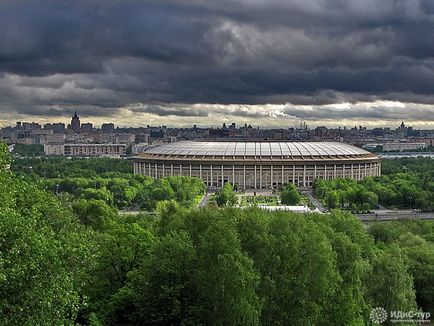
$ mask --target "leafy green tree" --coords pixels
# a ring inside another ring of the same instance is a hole
[[[387,311],[412,311],[416,310],[415,293],[413,286],[413,280],[408,270],[408,267],[405,262],[405,258],[401,250],[397,244],[392,244],[382,249],[378,250],[375,258],[372,263],[372,271],[369,282],[367,285],[370,302],[373,307],[382,307]]]
[[[349,214],[334,211],[330,215],[309,215],[309,220],[317,225],[305,224],[306,217],[300,218],[301,222],[290,213],[271,213],[257,209],[246,209],[237,218],[238,230],[243,250],[253,259],[255,268],[261,277],[258,293],[263,301],[261,320],[263,324],[311,324],[322,325],[339,324],[362,325],[369,323],[369,307],[365,301],[365,295],[363,291],[365,276],[369,269],[369,262],[373,256],[374,243],[358,220]],[[308,260],[310,264],[323,264],[320,257],[308,255],[305,249],[297,248],[296,243],[305,243],[304,237],[312,238],[314,243],[308,246],[325,246],[333,249],[329,262],[321,268],[313,270],[295,263]],[[329,275],[322,279],[329,291],[301,296],[306,290],[303,285],[315,281],[300,282],[304,278],[310,278],[321,281],[321,275]],[[297,299],[306,304],[305,311],[298,307],[297,314],[303,316],[304,320],[294,317]],[[295,280],[291,284],[288,280]],[[309,317],[305,318],[306,313]]]
[[[364,325],[369,323],[370,306],[366,303],[366,295],[363,290],[365,286],[365,282],[369,282],[367,276],[371,270],[370,261],[373,259],[375,246],[374,242],[366,232],[360,221],[350,214],[334,210],[331,214],[322,218],[313,215],[309,217],[319,225],[331,243],[333,249],[337,256],[337,265],[339,276],[337,289],[326,308],[325,316],[329,319],[323,320],[323,324],[328,324],[332,323],[354,325]]]
[[[5,171],[5,170],[9,165],[12,161],[8,151],[8,147],[5,143],[1,142],[0,143],[0,173]]]
[[[109,222],[114,220],[117,216],[116,210],[111,207],[101,200],[90,199],[90,200],[80,199],[72,203],[72,207],[74,212],[82,223],[86,225],[90,226],[96,230],[102,230]]]
[[[112,314],[111,324],[132,324],[136,325],[157,324],[169,324],[173,325],[190,324],[203,324],[205,315],[201,310],[195,280],[195,275],[197,266],[197,253],[187,233],[181,231],[177,233],[173,232],[161,238],[151,246],[148,258],[142,261],[139,267],[128,274],[128,284],[114,296],[115,308]]]
[[[0,172],[0,313],[2,325],[31,325],[72,324],[86,301],[80,294],[86,279],[87,270],[92,264],[91,256],[94,249],[90,231],[85,229],[79,225],[68,208],[63,206],[52,196],[8,173]],[[2,157],[3,162],[9,158]]]
[[[327,193],[326,200],[327,205],[330,209],[337,208],[339,204],[339,197],[336,191],[331,191]]]
[[[315,180],[314,185],[314,191],[315,195],[326,202],[330,208],[337,208],[339,203],[341,207],[345,207],[349,206],[353,210],[367,210],[378,207],[378,204],[389,206],[412,208],[417,208],[429,210],[434,209],[434,185],[432,181],[434,177],[434,172],[433,165],[428,164],[429,162],[422,159],[419,166],[415,160],[410,161],[412,165],[412,169],[407,168],[403,171],[398,171],[392,174],[374,177],[367,177],[360,181],[356,181],[348,178],[339,178],[331,180]],[[338,204],[336,204],[335,196],[334,191],[338,198]]]
[[[237,198],[232,186],[231,183],[228,182],[224,184],[223,188],[218,191],[215,196],[215,198],[217,205],[222,206],[234,206],[237,202]]]
[[[414,281],[414,286],[416,290],[416,300],[419,306],[423,308],[423,311],[433,311],[434,307],[434,243],[430,243],[420,236],[409,232],[399,238],[399,242],[403,251],[408,258],[409,271],[413,277]]]
[[[296,205],[300,203],[301,199],[301,197],[296,188],[294,184],[290,183],[291,184],[286,185],[282,191],[280,196],[281,198],[281,203],[285,205]]]
[[[416,221],[412,220],[404,221],[399,221],[376,223],[370,225],[368,231],[380,245],[387,244],[385,245],[399,244],[406,259],[409,271],[413,277],[416,291],[416,300],[419,306],[425,311],[431,311],[434,307],[434,285],[434,247],[434,237],[431,237],[434,227],[434,223],[430,221]]]
[[[105,188],[97,189],[89,188],[87,188],[82,191],[80,196],[81,198],[89,200],[90,199],[99,200],[103,201],[108,204],[113,204],[113,199],[114,201],[113,195],[110,191]]]
[[[325,307],[336,289],[337,275],[335,268],[335,258],[331,246],[316,225],[296,215],[284,213],[274,213],[269,223],[269,254],[262,271],[261,296],[265,300],[261,319],[263,324],[271,324],[275,323],[292,325],[303,324],[318,324],[324,317]]]
[[[17,158],[12,168],[20,177],[4,169],[11,160],[6,147],[0,144],[0,312],[2,325],[57,324],[126,325],[148,324],[279,325],[368,325],[371,306],[381,306],[389,310],[415,310],[417,305],[425,311],[432,311],[434,292],[434,223],[427,221],[400,221],[376,223],[366,228],[350,214],[335,210],[328,214],[299,215],[287,212],[270,212],[256,208],[195,209],[197,199],[205,192],[203,183],[200,179],[175,176],[156,180],[127,172],[123,160],[108,160],[23,159]],[[358,210],[370,208],[378,202],[405,207],[433,207],[434,187],[432,161],[423,161],[420,168],[417,162],[410,160],[405,171],[397,163],[390,164],[392,174],[357,181],[349,179],[314,180],[314,193],[331,207],[348,206]],[[136,215],[117,215],[115,207],[141,205],[149,211]],[[236,204],[236,196],[228,182],[219,193],[223,198],[223,206]],[[32,177],[28,176],[25,164],[33,167]],[[60,193],[54,197],[57,187]]]
[[[151,231],[145,228],[135,221],[129,221],[116,219],[109,222],[106,226],[103,233],[99,233],[97,251],[94,258],[95,265],[90,274],[90,280],[89,284],[85,290],[85,294],[90,298],[90,303],[89,308],[84,312],[88,319],[92,319],[103,324],[117,324],[122,320],[132,318],[127,316],[128,312],[126,307],[121,308],[120,303],[117,297],[122,288],[126,285],[128,273],[137,268],[148,256],[150,248],[155,240]]]
[[[210,224],[206,231],[199,235],[199,241],[197,250],[199,262],[196,277],[201,305],[207,316],[207,324],[226,325],[254,325],[259,323],[261,305],[260,300],[256,293],[259,278],[253,267],[253,261],[241,251],[240,244],[236,231],[234,223],[227,218],[221,219],[212,219]]]

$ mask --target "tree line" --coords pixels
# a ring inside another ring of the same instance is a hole
[[[327,180],[317,179],[314,183],[314,191],[316,196],[324,201],[329,208],[348,208],[354,211],[361,211],[376,208],[380,205],[390,207],[416,209],[431,211],[434,209],[434,161],[431,159],[413,159],[382,160],[384,175],[375,177],[367,177],[360,181],[356,181],[348,178],[340,178],[332,180]]]
[[[78,201],[72,207],[86,206],[89,201],[94,205],[105,204],[118,209],[134,207],[150,211],[154,210],[158,202],[164,200],[174,200],[184,206],[194,206],[205,191],[205,187],[201,179],[174,176],[157,179],[141,175],[132,175],[132,162],[127,160],[107,158],[75,159],[57,158],[28,158],[24,159],[15,159],[12,165],[12,170],[18,175],[23,177],[30,182],[36,183],[47,191]]]
[[[103,176],[107,174],[114,173],[119,175],[124,174],[133,174],[133,165],[131,160],[122,159],[106,158],[102,157],[98,158],[74,158],[54,157],[32,158],[25,158],[15,157],[13,163],[12,170],[19,175],[32,175],[47,178],[83,177],[89,178]]]

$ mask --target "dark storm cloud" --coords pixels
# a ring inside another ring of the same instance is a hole
[[[434,115],[427,115],[427,106],[412,104],[404,106],[398,103],[388,102],[384,103],[380,102],[374,103],[365,103],[367,102],[353,105],[346,105],[342,106],[336,105],[328,105],[312,107],[307,106],[296,106],[285,108],[282,112],[287,115],[295,117],[302,120],[312,120],[316,121],[335,120],[371,121],[392,120],[401,120],[404,116],[408,120],[430,121],[430,122],[434,121]]]
[[[192,0],[150,1],[78,0],[10,1],[0,3],[0,111],[39,116],[66,115],[78,107],[83,115],[106,116],[120,113],[123,107],[131,105],[133,111],[163,116],[208,117],[208,112],[194,108],[178,107],[176,103],[262,104],[281,103],[322,105],[335,103],[383,100],[433,104],[434,74],[434,3],[429,0],[238,0],[202,1]],[[269,115],[266,111],[227,109],[231,115],[241,117],[265,117]],[[349,109],[340,113],[340,118],[360,119],[364,113]],[[378,109],[371,118],[380,119],[395,113]],[[327,109],[311,115],[304,115],[306,119],[327,117]],[[167,106],[144,105],[137,107],[135,103],[156,103],[171,103]],[[424,106],[419,117],[433,112],[431,107]]]
[[[179,106],[152,105],[143,105],[139,106],[130,108],[131,111],[136,112],[152,114],[160,116],[169,116],[190,117],[204,117],[208,116],[208,112],[201,110],[187,107]]]
[[[238,117],[253,118],[262,118],[271,116],[271,112],[264,110],[259,110],[255,107],[251,106],[233,105],[225,106],[227,105],[197,104],[192,105],[186,104],[173,104],[158,103],[154,104],[141,104],[128,107],[128,110],[135,113],[154,114],[162,117],[166,116],[189,117],[195,118],[196,117],[207,117],[213,114],[218,114]]]
[[[73,115],[76,110],[71,107],[65,110],[65,106],[57,107],[43,106],[39,106],[36,105],[32,106],[16,107],[16,113],[23,115],[43,116],[48,117],[54,118],[64,116],[69,117]],[[85,117],[110,117],[113,113],[110,109],[88,105],[80,105],[80,116]]]

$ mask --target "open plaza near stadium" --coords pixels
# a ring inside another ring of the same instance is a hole
[[[210,142],[190,141],[183,141],[156,146],[134,157],[134,173],[141,174],[157,178],[174,175],[196,177],[201,178],[209,188],[218,188],[228,181],[239,188],[248,189],[264,189],[277,188],[285,184],[292,183],[300,187],[310,187],[316,178],[329,179],[346,177],[360,180],[367,176],[378,176],[381,172],[381,160],[376,155],[357,147],[348,144],[336,142],[306,142],[240,141],[234,142],[214,141]]]

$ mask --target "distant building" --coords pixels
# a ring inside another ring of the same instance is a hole
[[[80,132],[80,129],[81,125],[79,115],[78,117],[76,110],[74,114],[74,115],[71,120],[70,128],[73,132],[78,133]]]
[[[417,137],[407,138],[407,142],[412,143],[424,143],[428,146],[434,146],[434,136],[432,137]]]
[[[125,133],[119,133],[116,135],[116,139],[115,143],[125,144],[128,146],[129,146],[135,143],[135,134]]]
[[[396,142],[387,142],[383,143],[368,143],[362,146],[362,148],[371,150],[384,151],[386,152],[391,151],[402,151],[415,150],[422,149],[426,148],[427,144],[422,142],[418,143]]]
[[[25,130],[37,130],[42,128],[42,127],[39,123],[31,122],[32,123],[27,122],[23,122],[21,125],[21,127]]]
[[[61,133],[65,132],[65,124],[63,123],[48,123],[44,125],[44,130],[51,130],[55,133]]]
[[[43,144],[63,144],[65,140],[65,134],[58,133],[55,133],[51,134],[47,134],[44,138]]]
[[[91,123],[85,123],[81,124],[81,132],[85,132],[89,133],[93,131],[93,124]]]
[[[63,156],[64,154],[64,149],[65,145],[63,144],[44,144],[44,154],[48,156]]]
[[[135,142],[135,134],[125,133],[103,133],[99,135],[101,143],[116,143],[125,144],[129,146]]]
[[[416,150],[426,148],[426,144],[424,143],[400,143],[394,142],[396,143],[384,143],[383,146],[383,150],[386,151],[397,151]]]
[[[158,130],[151,130],[150,133],[150,137],[155,139],[156,138],[164,138],[166,134],[164,130],[160,129]]]
[[[313,132],[314,136],[321,138],[323,138],[327,137],[328,133],[328,131],[327,127],[323,126],[319,126],[315,128]]]
[[[140,144],[133,145],[132,148],[132,154],[136,155],[144,152],[148,149],[149,145],[148,143],[138,143]]]
[[[101,130],[105,132],[110,132],[114,131],[115,127],[113,123],[106,123],[102,124]]]
[[[126,148],[126,144],[47,144],[43,146],[45,155],[69,156],[82,157],[107,156],[112,157],[117,157],[125,155]]]
[[[61,133],[65,132],[66,128],[64,123],[54,123],[52,124],[53,128],[53,132],[56,133]]]
[[[150,136],[149,134],[141,133],[137,135],[136,136],[136,142],[139,143],[149,143],[150,141]]]
[[[32,138],[20,138],[13,140],[14,143],[19,144],[30,145],[35,144],[35,140]]]
[[[230,135],[230,131],[226,128],[225,124],[224,127],[221,129],[210,129],[209,132],[209,137],[212,138],[228,138]]]

